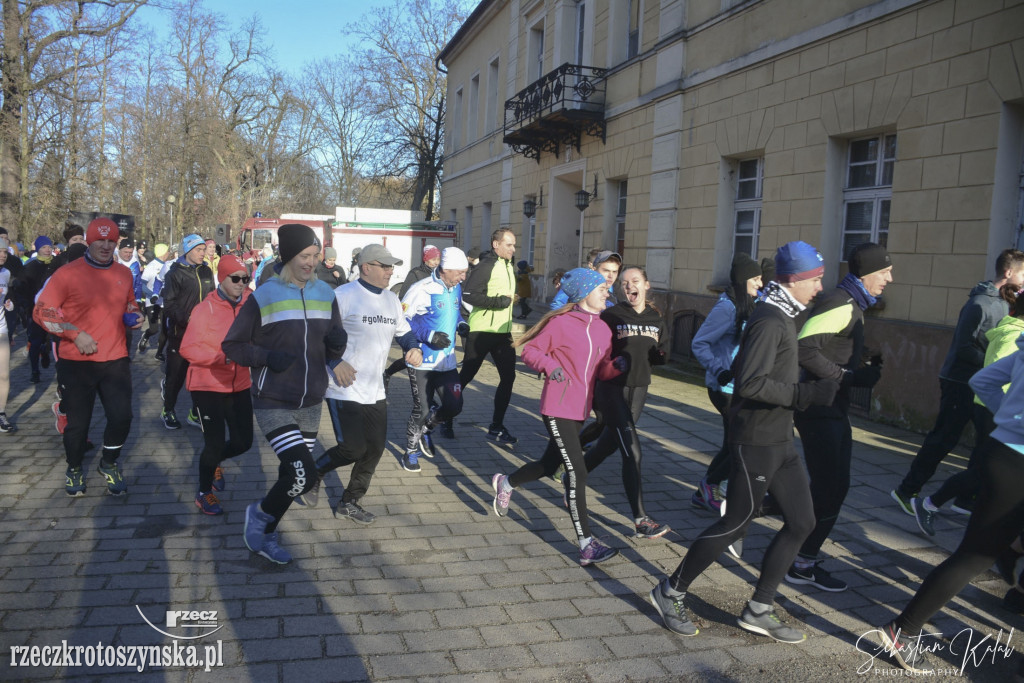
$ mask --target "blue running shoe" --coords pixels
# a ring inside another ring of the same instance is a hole
[[[431,433],[428,431],[424,431],[421,435],[419,442],[420,450],[425,457],[429,458],[433,458],[435,454],[435,449]]]
[[[219,515],[223,514],[223,510],[216,495],[212,492],[207,493],[199,492],[196,497],[195,503],[202,513],[208,515]]]
[[[265,532],[267,525],[273,521],[273,517],[260,509],[259,502],[255,502],[246,507],[246,515],[244,523],[243,536],[246,546],[253,552],[259,553],[264,545]]]
[[[68,496],[76,497],[85,496],[86,488],[84,472],[81,467],[73,468],[69,467],[66,471],[66,480],[65,489]]]
[[[418,459],[421,454],[421,452],[417,450],[412,452],[408,452],[403,455],[401,459],[402,466],[406,471],[415,472],[421,472],[421,467],[418,462]]]
[[[277,564],[288,564],[292,559],[290,553],[281,547],[278,543],[278,532],[274,532],[264,535],[263,539],[262,546],[256,553]]]
[[[105,465],[101,458],[97,471],[106,479],[109,494],[119,496],[126,493],[127,486],[120,471],[116,462]]]

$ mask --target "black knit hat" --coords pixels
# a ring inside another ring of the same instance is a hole
[[[279,227],[278,232],[279,253],[281,263],[285,264],[305,249],[311,246],[321,247],[320,241],[311,227],[300,224],[286,224]]]
[[[892,265],[890,256],[885,248],[878,244],[871,242],[866,242],[858,245],[851,251],[848,260],[849,272],[858,278],[887,268]]]
[[[737,252],[733,259],[730,271],[730,281],[733,283],[745,283],[752,278],[762,276],[762,271],[760,265],[755,261],[745,252]]]

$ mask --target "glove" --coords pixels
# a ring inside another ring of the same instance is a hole
[[[548,376],[550,380],[561,383],[565,381],[566,379],[563,369],[559,366],[550,372]]]
[[[726,369],[717,374],[716,380],[720,387],[724,387],[731,383],[734,378],[734,374],[730,369]]]
[[[497,309],[501,309],[510,307],[513,302],[512,298],[506,295],[504,295],[496,298]]]
[[[621,372],[626,372],[629,367],[629,359],[625,356],[618,356],[612,360],[613,367]]]
[[[150,304],[155,305],[158,303],[159,297],[156,295],[152,295],[150,298]]]
[[[648,354],[648,360],[651,365],[664,365],[666,361],[665,353],[656,347],[651,347]]]
[[[849,373],[850,377],[849,386],[870,388],[877,384],[881,376],[881,367],[874,365],[865,365]]]
[[[268,353],[266,366],[275,373],[279,373],[288,369],[296,360],[296,356],[283,351],[274,350]]]
[[[335,327],[330,330],[324,337],[324,343],[329,355],[341,357],[347,345],[347,334],[344,329]]]
[[[801,411],[815,405],[827,406],[831,405],[839,388],[839,383],[831,379],[819,379],[813,381],[800,383],[796,385],[794,408]]]
[[[451,344],[451,340],[447,333],[435,331],[431,335],[430,339],[426,344],[431,348],[437,350],[444,350]]]
[[[468,323],[464,322],[460,322],[457,327],[457,332],[460,337],[464,337],[468,336],[470,329]]]

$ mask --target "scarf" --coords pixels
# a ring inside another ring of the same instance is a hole
[[[793,299],[786,289],[776,282],[772,281],[766,286],[763,302],[767,304],[775,306],[784,312],[787,316],[792,318],[805,309],[805,306]]]
[[[870,295],[859,278],[849,272],[837,286],[850,294],[862,311],[876,304],[877,298]]]

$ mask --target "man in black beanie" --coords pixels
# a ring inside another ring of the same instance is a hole
[[[816,526],[804,542],[785,578],[788,583],[813,586],[826,591],[839,592],[847,589],[847,584],[821,568],[820,549],[834,526],[849,488],[852,450],[852,432],[849,420],[850,389],[854,387],[872,388],[881,376],[881,356],[875,356],[864,362],[864,310],[873,305],[892,278],[892,262],[884,247],[868,242],[856,246],[848,257],[849,272],[833,291],[817,301],[799,334],[798,349],[803,382],[829,378],[840,383],[840,389],[830,405],[815,405],[795,412],[794,421],[803,443],[804,458],[808,469]]]

